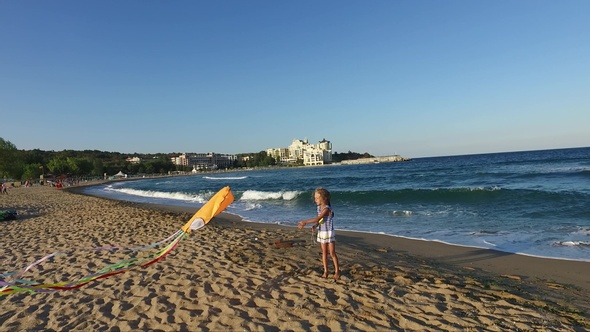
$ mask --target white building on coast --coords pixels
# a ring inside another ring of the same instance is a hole
[[[332,146],[331,142],[324,139],[316,144],[310,144],[307,139],[302,140],[298,139],[294,139],[288,148],[275,148],[267,149],[267,155],[271,156],[280,163],[290,163],[295,164],[298,160],[302,160],[304,165],[308,166],[323,165],[332,163]]]
[[[129,157],[125,160],[128,162],[132,164],[140,164],[142,161],[142,159],[138,157]]]
[[[227,168],[233,166],[237,159],[237,155],[223,154],[219,154],[211,152],[209,153],[184,153],[176,157],[172,157],[171,160],[174,165],[179,165],[193,167],[193,169],[210,169]]]

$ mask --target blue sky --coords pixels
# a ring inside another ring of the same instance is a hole
[[[376,156],[396,154],[414,158],[419,157],[590,146],[590,1],[223,1],[0,1],[0,136],[22,149],[63,150],[98,150],[128,153],[193,152],[244,153],[289,146],[293,139],[331,140],[335,152],[368,152]]]

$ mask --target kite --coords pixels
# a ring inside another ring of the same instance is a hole
[[[179,230],[166,239],[152,244],[141,247],[103,247],[87,249],[93,251],[100,251],[104,250],[109,251],[121,249],[130,249],[133,251],[138,251],[157,247],[166,244],[161,250],[144,258],[133,257],[114,264],[109,265],[92,274],[88,275],[77,280],[54,283],[45,283],[22,279],[23,275],[34,267],[51,258],[58,255],[71,253],[70,251],[62,252],[56,252],[46,256],[30,264],[22,270],[0,274],[0,296],[21,292],[40,293],[45,293],[66,290],[77,289],[93,281],[120,274],[137,267],[146,267],[162,259],[176,247],[180,241],[187,237],[190,232],[202,228],[214,217],[220,213],[225,209],[234,201],[234,197],[229,186],[226,186],[218,192],[194,214],[190,220]]]

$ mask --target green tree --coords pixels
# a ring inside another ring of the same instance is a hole
[[[263,158],[260,163],[260,166],[272,166],[276,165],[276,160],[271,156],[267,156]]]
[[[275,159],[272,157],[267,155],[266,151],[262,151],[254,155],[253,166],[268,166],[275,165],[276,163]]]
[[[93,164],[91,160],[86,158],[79,158],[77,161],[78,168],[79,172],[78,175],[88,175],[92,173],[93,169]]]
[[[128,162],[125,168],[127,173],[130,174],[137,174],[140,167],[140,164],[138,163],[130,163]]]
[[[71,172],[70,171],[69,164],[68,165],[67,159],[61,158],[54,158],[49,161],[49,162],[47,166],[50,172],[55,175],[62,175],[66,174]]]
[[[101,159],[94,159],[92,162],[92,167],[91,174],[97,176],[103,176],[104,170],[104,168],[103,163]]]
[[[91,173],[93,169],[93,165],[91,161],[85,158],[67,157],[66,160],[68,166],[69,172],[70,173],[80,176],[81,175],[86,175]]]
[[[47,157],[49,157],[49,153],[42,151],[38,149],[33,149],[35,150],[22,151],[21,154],[24,163],[27,164],[34,164],[39,163],[37,164],[43,165],[47,164],[47,163],[50,158]]]
[[[17,149],[15,145],[9,141],[5,140],[0,137],[0,178],[17,178],[16,175],[18,175],[17,169],[19,165],[20,161],[18,157]]]
[[[161,156],[156,159],[150,161],[146,163],[146,168],[149,169],[151,168],[152,172],[148,171],[148,173],[156,173],[165,174],[172,170],[174,170],[174,166],[171,161],[171,160],[165,157],[165,156]]]
[[[67,156],[66,161],[68,168],[68,173],[72,173],[73,174],[78,175],[80,171],[78,163],[78,158],[68,157]]]
[[[348,151],[347,153],[339,153],[337,152],[333,153],[332,158],[333,162],[339,162],[345,160],[355,160],[361,158],[373,158],[374,156],[366,152],[362,154],[355,152]]]
[[[155,169],[153,163],[147,162],[149,163],[146,163],[145,167],[145,171],[147,174],[151,174],[155,172]]]
[[[37,180],[40,179],[40,175],[42,174],[41,164],[25,164],[23,168],[23,173],[21,179],[24,180],[33,179]]]

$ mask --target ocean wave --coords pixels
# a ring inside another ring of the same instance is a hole
[[[248,176],[203,176],[203,179],[212,180],[243,180],[248,178]]]
[[[203,176],[203,179],[214,180],[240,180],[248,178],[248,176],[230,177],[217,177],[207,176]]]
[[[590,247],[590,242],[586,241],[557,241],[552,243],[555,246],[577,247]]]
[[[408,210],[404,210],[398,211],[399,210],[395,210],[390,212],[390,214],[394,216],[410,216],[414,213],[413,212]]]
[[[482,231],[471,232],[468,234],[474,236],[491,235],[496,235],[500,233],[498,231],[494,231],[480,230]]]
[[[432,190],[439,191],[437,190],[452,192],[475,192],[480,191],[489,192],[502,190],[502,188],[498,186],[491,186],[487,187],[483,186],[478,186],[480,187],[466,187],[446,188],[434,188],[430,190]]]
[[[126,188],[117,189],[111,188],[105,188],[108,190],[125,194],[130,195],[143,197],[154,198],[159,198],[177,200],[188,201],[193,202],[204,203],[211,197],[197,194],[190,194],[179,192],[165,192],[146,190],[142,190]]]
[[[348,191],[332,192],[333,201],[342,202],[351,205],[373,205],[394,203],[399,204],[445,204],[451,206],[458,205],[469,206],[499,204],[500,207],[509,204],[528,204],[532,205],[543,204],[548,208],[548,203],[586,201],[588,196],[581,193],[569,191],[555,192],[540,190],[503,188],[496,186],[487,187],[473,187],[439,188],[407,189],[372,191]],[[582,207],[581,213],[588,211]]]
[[[249,203],[245,205],[244,208],[245,211],[250,211],[263,208],[262,207],[262,205],[258,203]]]
[[[482,242],[487,245],[492,247],[496,247],[496,244],[493,243],[485,240]]]
[[[565,179],[572,178],[577,178],[581,177],[586,178],[590,175],[590,168],[583,166],[578,166],[570,167],[572,166],[554,167],[548,166],[544,168],[531,169],[527,169],[520,172],[519,171],[515,171],[508,173],[495,173],[494,176],[503,176],[510,179],[515,180],[532,180],[541,178],[541,179],[549,177],[554,178],[561,178]]]
[[[488,201],[491,199],[501,199],[510,195],[511,190],[506,190],[496,186],[488,187],[468,187],[446,188],[405,189],[391,190],[365,191],[348,191],[332,192],[332,196],[335,201],[346,202],[353,204],[375,204],[390,203],[394,202],[398,203],[433,202],[441,202],[450,203],[470,201]]]
[[[285,191],[271,192],[267,192],[252,190],[247,190],[241,195],[240,200],[255,200],[253,201],[260,200],[294,200],[303,192],[299,191]]]
[[[578,230],[575,231],[571,234],[577,235],[581,235],[590,236],[590,228],[583,227],[579,227]]]

